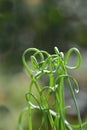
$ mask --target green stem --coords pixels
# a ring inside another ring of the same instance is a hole
[[[73,91],[70,80],[69,81],[69,76],[67,79],[69,90],[70,88],[70,92],[72,96],[76,109],[78,117],[79,124],[80,126],[80,130],[82,130],[82,123],[79,110],[76,98],[75,97],[74,91]]]

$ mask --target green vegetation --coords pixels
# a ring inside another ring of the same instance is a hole
[[[75,48],[71,48],[64,56],[63,52],[59,52],[58,48],[56,46],[54,49],[55,53],[51,55],[47,52],[42,50],[39,50],[35,48],[30,48],[24,51],[22,58],[24,66],[28,73],[31,79],[28,92],[25,95],[26,100],[28,105],[27,107],[23,109],[22,113],[20,114],[19,121],[19,130],[23,130],[22,122],[24,117],[24,114],[27,113],[28,120],[29,130],[33,130],[34,124],[34,123],[36,120],[36,118],[32,120],[33,116],[32,112],[33,113],[36,109],[37,110],[41,113],[41,121],[38,128],[35,129],[41,130],[45,129],[46,130],[72,130],[76,129],[83,130],[83,128],[86,124],[87,126],[87,122],[83,123],[82,123],[78,106],[77,101],[74,94],[79,92],[79,87],[77,81],[70,75],[69,75],[67,71],[68,69],[73,70],[79,68],[81,61],[81,56],[79,50]],[[66,116],[66,110],[71,108],[69,107],[71,106],[66,106],[64,98],[64,88],[65,86],[64,81],[68,82],[67,83],[67,86],[69,90],[71,95],[77,112],[78,120],[78,124],[76,125],[74,125],[68,122]],[[73,52],[74,53],[75,53],[77,57],[77,64],[74,66],[69,66],[68,64],[68,60]],[[38,79],[39,80],[45,76],[49,78],[49,82],[48,86],[40,87],[42,86],[38,83]],[[28,60],[30,61],[29,66],[26,59],[27,57],[28,59],[28,55],[30,59]],[[75,85],[75,87],[73,90],[72,83],[76,84]],[[34,91],[36,88],[36,92]]]
[[[20,67],[20,71],[21,69],[21,56],[25,49],[32,47],[35,47],[39,49],[44,49],[50,53],[53,53],[53,48],[54,46],[58,46],[60,50],[64,51],[68,51],[67,50],[71,45],[75,47],[77,43],[77,45],[84,48],[85,50],[87,47],[87,26],[86,22],[87,18],[86,8],[87,4],[86,0],[78,2],[73,3],[73,0],[69,1],[63,0],[36,0],[38,1],[32,0],[32,2],[28,0],[0,0],[0,60],[4,59],[2,60],[3,64],[8,71],[8,67],[13,70],[15,66]],[[19,68],[16,70],[19,71]],[[38,2],[37,3],[37,4],[34,3]],[[74,9],[73,11],[71,10]],[[8,62],[5,61],[7,60]]]

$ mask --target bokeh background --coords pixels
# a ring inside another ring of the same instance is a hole
[[[58,47],[60,51],[66,52],[69,48],[73,47],[77,47],[80,51],[82,56],[82,62],[81,66],[79,70],[72,73],[78,81],[81,89],[80,93],[77,97],[79,106],[80,108],[81,114],[83,121],[87,116],[87,95],[86,97],[87,91],[87,36],[87,0],[82,1],[82,0],[77,1],[75,0],[0,0],[0,130],[16,130],[18,121],[19,114],[23,107],[26,105],[26,101],[24,95],[27,90],[28,90],[29,82],[29,78],[24,71],[24,70],[21,58],[22,54],[26,48],[34,47],[48,51],[50,53],[54,53],[54,46]],[[70,102],[72,106],[72,110],[67,113],[73,118],[69,117],[71,120],[76,119],[76,114],[74,110],[73,105],[71,100],[67,101]],[[38,113],[39,114],[34,114],[37,121],[38,118],[38,122],[37,123],[36,121],[35,128],[38,123],[40,119],[40,114]],[[75,61],[73,56],[70,61],[71,63]],[[47,82],[44,79],[44,83]],[[26,129],[27,130],[27,126]]]

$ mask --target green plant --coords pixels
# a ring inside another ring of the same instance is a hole
[[[70,130],[77,129],[82,130],[82,129],[86,124],[87,126],[87,122],[83,123],[82,123],[78,106],[77,101],[75,97],[75,93],[78,93],[79,91],[78,83],[77,82],[72,76],[67,73],[67,69],[69,69],[73,70],[79,68],[81,61],[81,56],[79,50],[75,48],[71,48],[64,56],[63,52],[59,52],[58,48],[56,47],[54,48],[55,54],[52,54],[52,55],[45,51],[36,49],[37,48],[30,48],[24,51],[22,58],[24,66],[31,78],[31,81],[29,86],[29,90],[25,95],[28,105],[22,112],[19,119],[19,130],[23,130],[22,124],[22,120],[25,113],[26,111],[28,114],[28,118],[29,130],[33,130],[32,111],[32,110],[36,109],[40,111],[42,114],[42,118],[39,129],[37,130],[42,130],[44,124],[45,130],[49,130],[48,129],[49,124],[51,128],[50,129],[53,130]],[[64,80],[66,80],[68,88],[72,97],[77,113],[78,119],[78,123],[77,125],[73,125],[71,124],[67,121],[65,113],[66,109],[69,109],[69,106],[66,106],[64,100]],[[73,67],[66,65],[69,63],[67,63],[70,56],[73,52],[77,55],[77,59],[78,61],[76,65],[77,66],[71,66]],[[44,76],[48,76],[49,78],[49,85],[47,86],[41,87],[39,83],[38,84],[38,79],[42,78]],[[29,58],[31,66],[32,67],[29,67],[25,57],[30,53],[32,55],[29,55],[30,59]],[[36,88],[36,90],[39,96],[38,97],[33,93],[33,89]],[[72,81],[75,85],[75,88],[73,89],[72,85]],[[49,102],[51,97],[52,97],[51,102],[50,104]],[[56,73],[56,77],[55,75]]]

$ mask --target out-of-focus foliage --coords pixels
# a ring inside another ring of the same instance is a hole
[[[5,61],[4,65],[5,64],[7,63],[10,64],[15,65],[20,63],[21,62],[21,58],[20,58],[22,54],[22,52],[25,48],[29,47],[28,46],[25,40],[28,40],[29,42],[28,37],[30,29],[29,31],[28,29],[30,25],[30,21],[29,23],[28,16],[30,19],[28,11],[26,11],[26,9],[23,5],[23,4],[21,0],[3,0],[1,1],[0,2],[0,59],[1,61]]]
[[[86,7],[85,10],[83,9],[87,4],[87,2],[81,0],[78,2],[73,3],[73,1],[71,0],[58,0],[60,1],[54,0],[35,0],[37,1],[31,0],[0,0],[0,59],[3,63],[4,64],[8,63],[8,65],[14,65],[21,64],[21,56],[24,50],[29,47],[37,47],[37,48],[46,50],[52,53],[54,46],[58,46],[60,50],[64,51],[69,48],[70,44],[74,43],[84,47],[87,47],[87,39],[86,35],[87,31],[87,26],[84,21],[87,19],[83,16],[86,16]],[[84,12],[82,14],[81,12],[82,10]],[[81,20],[81,15],[82,17],[83,20]],[[81,9],[81,11],[80,11],[79,6]]]

